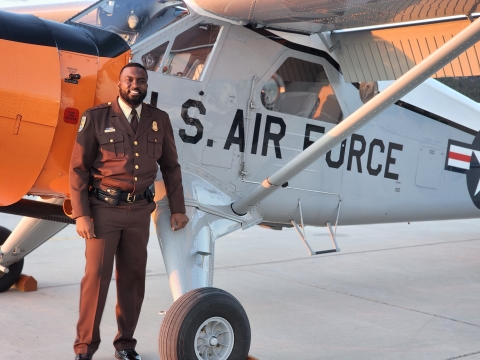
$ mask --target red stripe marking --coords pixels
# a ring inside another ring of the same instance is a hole
[[[468,162],[470,162],[471,158],[471,156],[457,153],[453,152],[450,152],[449,154],[449,158],[452,159]]]

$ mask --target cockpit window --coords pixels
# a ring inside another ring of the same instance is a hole
[[[167,42],[155,48],[142,56],[142,62],[145,68],[148,70],[157,72],[158,71],[169,43]]]
[[[75,23],[88,25],[116,33],[124,38],[130,46],[143,40],[155,33],[189,14],[188,10],[183,1],[155,0],[102,0],[70,20]]]
[[[261,99],[262,103],[266,109],[278,112],[336,124],[340,122],[343,118],[343,114],[326,74],[324,67],[319,64],[291,57],[287,59],[264,85],[261,91]]]
[[[188,78],[194,80],[200,80],[202,73],[216,42],[221,26],[212,24],[200,24],[193,27],[181,34],[177,36],[163,68],[163,73],[180,77]]]

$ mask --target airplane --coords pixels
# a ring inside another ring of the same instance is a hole
[[[473,218],[480,218],[480,105],[430,78],[480,75],[478,2],[467,0],[453,4],[435,1],[426,4],[419,1],[385,3],[378,1],[313,2],[304,0],[280,1],[170,0],[100,0],[62,24],[26,15],[0,12],[0,46],[3,56],[0,71],[0,167],[0,212],[25,216],[13,232],[0,228],[0,291],[6,291],[20,276],[26,256],[67,225],[72,223],[67,168],[83,110],[115,98],[119,70],[130,61],[142,63],[149,72],[148,102],[170,114],[181,165],[189,223],[186,229],[171,232],[165,188],[160,173],[155,184],[157,210],[152,214],[175,302],[167,312],[160,329],[159,348],[161,359],[247,359],[251,336],[247,314],[235,297],[213,286],[215,243],[218,238],[258,225],[275,230],[293,226],[311,256],[340,251],[335,235],[337,226],[349,225]],[[332,249],[313,249],[305,236],[305,226],[325,227],[332,239]],[[113,136],[100,145],[110,156],[121,157],[122,138]]]

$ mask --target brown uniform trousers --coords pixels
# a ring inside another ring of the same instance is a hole
[[[180,167],[178,163],[172,128],[167,114],[147,104],[143,104],[138,130],[135,134],[116,101],[85,111],[72,155],[70,174],[71,197],[74,217],[89,216],[93,219],[96,238],[86,240],[86,264],[85,275],[81,283],[80,312],[74,349],[77,354],[83,353],[94,354],[100,343],[99,327],[112,275],[114,258],[116,265],[117,301],[116,312],[118,332],[113,344],[117,350],[134,349],[137,341],[133,338],[144,296],[148,238],[151,212],[155,209],[155,202],[149,203],[144,199],[131,203],[121,202],[115,207],[88,195],[89,186],[105,189],[109,187],[128,191],[133,195],[142,194],[155,179],[159,164],[164,179],[172,213],[185,213]]]

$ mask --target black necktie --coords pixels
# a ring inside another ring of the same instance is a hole
[[[133,132],[136,134],[138,127],[139,123],[138,116],[136,109],[133,109],[131,112],[131,122],[130,122]]]

